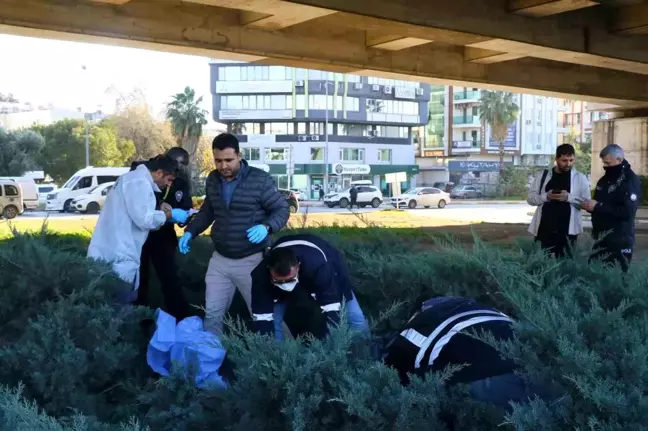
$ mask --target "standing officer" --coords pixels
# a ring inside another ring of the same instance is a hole
[[[190,305],[187,300],[178,273],[178,268],[175,261],[175,255],[178,241],[174,223],[167,223],[158,230],[151,231],[142,249],[140,271],[140,285],[137,302],[138,305],[149,305],[150,301],[149,294],[150,264],[152,264],[159,280],[164,300],[164,310],[175,317],[178,321],[192,314]],[[156,194],[158,208],[182,209],[187,211],[192,208],[192,204],[188,174],[189,156],[186,150],[179,147],[173,147],[167,151],[166,155],[177,162],[179,167],[179,172],[172,184]]]
[[[605,172],[604,176],[598,181],[594,195],[594,199],[586,201],[581,205],[584,209],[592,214],[592,235],[597,242],[592,258],[602,258],[605,263],[619,263],[623,271],[627,271],[632,258],[633,248],[635,240],[635,216],[641,197],[641,188],[640,181],[625,158],[623,149],[619,145],[612,144],[605,147],[600,153],[601,158]]]
[[[305,289],[318,303],[327,323],[339,324],[339,312],[344,304],[349,326],[357,332],[368,333],[369,327],[362,310],[354,294],[350,278],[343,257],[331,244],[314,235],[286,235],[275,243],[266,257],[252,272],[252,309],[255,331],[265,334],[274,334],[276,339],[283,340],[283,330],[282,325],[288,299],[295,289]],[[320,334],[327,334],[327,324]],[[308,316],[304,316],[304,321],[312,320]]]
[[[250,166],[241,156],[238,139],[233,134],[223,133],[214,138],[212,147],[216,169],[210,173],[206,181],[206,198],[200,210],[188,225],[179,243],[180,253],[189,253],[191,240],[199,235],[211,225],[211,235],[215,250],[210,260],[206,276],[206,304],[205,329],[216,334],[222,333],[223,319],[231,304],[237,288],[250,310],[251,302],[252,270],[263,260],[263,252],[269,244],[269,234],[280,231],[287,223],[289,216],[288,202],[278,190],[272,177],[264,171]]]

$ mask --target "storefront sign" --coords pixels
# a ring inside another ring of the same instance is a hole
[[[448,167],[449,171],[454,172],[498,172],[500,167],[499,162],[479,161],[449,161]]]
[[[250,144],[255,144],[259,145],[268,144],[274,144],[276,141],[276,135],[256,135],[252,134],[252,135],[248,134],[247,137],[247,143]]]
[[[254,167],[258,169],[260,169],[268,173],[270,170],[270,166],[266,164],[254,164],[250,163],[249,166]]]
[[[411,87],[398,87],[398,86],[394,88],[394,90],[395,98],[400,99],[409,99],[413,100],[417,98],[416,97],[415,89]]]
[[[248,120],[261,119],[265,120],[282,119],[292,119],[292,110],[221,110],[217,112],[220,120]]]
[[[423,152],[423,156],[426,157],[443,157],[444,155],[444,150],[424,150]]]
[[[370,165],[360,164],[342,164],[338,163],[332,165],[332,173],[339,175],[366,175],[370,174],[371,170]]]
[[[504,148],[517,148],[517,123],[508,126],[507,136],[504,142]],[[491,131],[491,135],[489,139],[489,147],[499,148],[499,142],[494,141],[492,135],[492,129]]]
[[[385,181],[388,183],[392,184],[402,182],[407,182],[407,173],[405,172],[399,172],[395,173],[385,174]]]
[[[221,94],[225,94],[229,93],[240,94],[245,93],[249,94],[266,93],[287,93],[292,92],[292,80],[287,80],[283,81],[220,81],[216,82],[216,93]]]

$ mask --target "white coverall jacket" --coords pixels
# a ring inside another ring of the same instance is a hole
[[[113,269],[121,279],[133,285],[133,292],[139,288],[139,272],[141,251],[148,235],[149,231],[158,229],[166,223],[166,217],[164,212],[156,210],[156,198],[154,192],[160,192],[159,187],[154,183],[149,170],[145,165],[140,165],[136,169],[121,176],[108,196],[101,212],[88,249],[88,257],[112,263]]]

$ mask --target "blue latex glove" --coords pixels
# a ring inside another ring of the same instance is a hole
[[[188,254],[190,250],[190,243],[192,239],[192,234],[188,232],[185,232],[179,241],[179,250],[181,254]]]
[[[174,208],[171,212],[171,219],[168,221],[175,223],[183,224],[187,222],[188,216],[188,211],[180,209]]]
[[[258,244],[265,240],[268,235],[268,230],[266,226],[262,225],[257,225],[247,230],[247,236],[249,241],[254,244]]]

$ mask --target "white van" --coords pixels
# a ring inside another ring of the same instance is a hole
[[[46,211],[54,211],[69,212],[73,211],[72,204],[74,198],[87,193],[93,188],[104,183],[115,182],[118,177],[130,171],[130,168],[102,167],[88,167],[77,172],[59,189],[47,195]]]
[[[23,177],[0,177],[0,180],[9,180],[17,182],[21,186],[22,192],[23,205],[25,209],[30,210],[37,210],[39,205],[39,195],[38,191],[37,186],[33,178]]]

